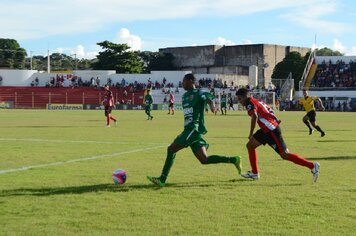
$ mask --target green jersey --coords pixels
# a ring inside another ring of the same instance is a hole
[[[208,100],[211,100],[215,97],[209,92],[205,92],[201,91],[198,89],[193,89],[183,94],[182,99],[184,115],[184,128],[187,129],[193,129],[198,131],[199,133],[204,134],[208,131],[207,130],[204,124],[204,115],[205,105]]]
[[[147,108],[148,105],[150,108],[153,103],[153,99],[152,95],[148,94],[146,95],[145,96],[145,103]]]
[[[221,95],[221,103],[225,103],[226,105],[227,101],[227,97],[225,93],[224,95]]]

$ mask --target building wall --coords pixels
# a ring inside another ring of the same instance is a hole
[[[166,48],[158,50],[161,52],[169,53],[173,54],[175,58],[173,62],[176,67],[185,70],[186,67],[207,67],[215,65],[215,51],[223,46],[211,45],[207,46],[184,47]]]
[[[225,66],[237,66],[235,65],[249,66],[258,63],[258,61],[261,57],[263,52],[263,44],[259,44],[255,45],[246,45],[226,46],[224,47],[217,52],[217,56],[220,60],[216,60],[216,65]],[[219,58],[223,58],[222,60]]]
[[[158,50],[161,52],[172,53],[175,58],[174,64],[177,68],[188,69],[195,73],[212,73],[235,74],[240,74],[239,66],[244,66],[248,67],[254,65],[258,67],[257,74],[259,86],[267,85],[271,81],[271,77],[274,67],[289,53],[293,51],[297,51],[303,56],[310,51],[310,48],[265,44],[252,44],[250,45],[218,46],[216,45],[192,47],[187,47],[165,48]]]
[[[273,71],[276,65],[284,59],[286,55],[287,55],[291,52],[299,52],[303,58],[309,51],[310,53],[310,48],[300,47],[286,46],[265,44],[264,46],[264,50],[263,54],[264,58],[264,63],[268,63],[268,67],[264,69],[264,72],[265,84],[267,84],[271,81],[271,77],[273,73]],[[299,79],[301,78],[297,78],[295,79]]]

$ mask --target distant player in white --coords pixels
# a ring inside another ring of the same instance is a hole
[[[215,96],[215,98],[213,100],[215,107],[216,108],[214,114],[215,112],[215,116],[220,109],[220,100],[219,96]]]

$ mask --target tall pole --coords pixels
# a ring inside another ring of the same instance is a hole
[[[74,54],[75,60],[75,68],[76,72],[78,69],[77,65],[77,61],[76,54]]]
[[[47,73],[50,73],[50,54],[48,49],[47,54],[47,58],[48,56],[47,63]]]
[[[33,60],[32,55],[33,51],[30,51],[30,70],[34,69],[33,68],[33,64],[32,66],[33,63]]]
[[[317,49],[317,34],[315,34],[314,43],[315,48],[313,49]]]

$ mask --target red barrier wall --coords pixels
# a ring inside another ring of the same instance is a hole
[[[45,109],[47,104],[100,104],[104,97],[104,90],[100,89],[98,90],[94,88],[83,87],[71,88],[56,88],[34,87],[12,87],[0,86],[0,102],[13,102],[15,108],[38,108]],[[122,102],[130,104],[142,104],[144,91],[128,92],[126,98],[124,95],[124,88],[110,88],[114,95],[115,102]]]

